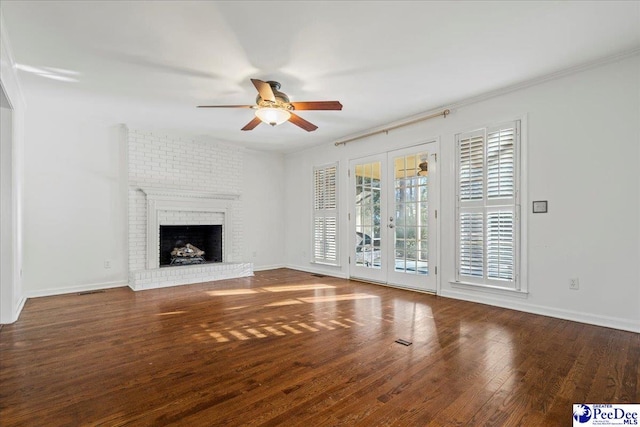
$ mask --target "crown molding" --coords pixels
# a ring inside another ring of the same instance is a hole
[[[640,48],[633,49],[604,57],[603,57],[571,67],[530,79],[498,89],[476,96],[464,99],[460,101],[452,103],[449,108],[455,109],[483,101],[540,84],[567,76],[612,63],[640,54]]]
[[[379,133],[384,133],[394,129],[412,124],[429,118],[446,109],[451,110],[451,113],[462,107],[477,103],[520,90],[541,84],[553,80],[626,59],[640,54],[640,46],[632,49],[579,64],[575,66],[560,70],[497,89],[472,97],[466,98],[450,103],[441,105],[424,112],[396,121],[360,132],[353,134],[347,135],[336,140],[335,145],[343,145],[343,142],[347,142],[355,140]]]

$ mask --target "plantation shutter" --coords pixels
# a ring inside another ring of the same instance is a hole
[[[460,274],[462,275],[482,278],[484,269],[484,248],[483,213],[474,213],[460,212],[460,232],[459,265]]]
[[[460,171],[459,175],[460,183],[460,199],[465,201],[472,200],[479,200],[483,198],[484,184],[484,137],[481,135],[472,135],[468,137],[460,140]]]
[[[514,270],[514,216],[512,211],[496,211],[487,213],[487,278],[494,279],[513,280]]]
[[[313,233],[313,258],[314,262],[330,264],[337,264],[338,257],[337,246],[337,165],[332,165],[324,167],[314,168],[314,210]]]
[[[492,199],[503,197],[514,197],[514,137],[515,131],[514,126],[496,130],[488,134],[487,151],[487,198]]]
[[[459,190],[458,237],[459,244],[458,253],[458,270],[460,275],[470,277],[482,279],[484,275],[484,219],[483,208],[485,182],[484,178],[485,172],[485,140],[484,131],[476,131],[460,137],[458,143],[458,186]]]
[[[487,128],[457,136],[457,261],[456,280],[498,286],[516,287],[516,270],[517,240],[519,233],[519,223],[517,215],[517,148],[519,141],[519,122],[512,122],[497,127]]]

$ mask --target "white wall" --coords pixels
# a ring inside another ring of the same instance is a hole
[[[59,100],[40,99],[32,105],[26,117],[25,152],[25,237],[24,288],[27,296],[38,296],[125,285],[127,280],[126,213],[126,145],[119,125],[108,123],[77,110],[60,109]],[[105,261],[109,261],[110,268],[105,268]]]
[[[0,11],[0,82],[3,94],[1,118],[2,132],[0,140],[0,160],[1,164],[0,193],[0,231],[1,235],[0,262],[0,323],[11,323],[17,320],[26,300],[23,295],[22,280],[23,256],[23,223],[22,218],[24,115],[26,108],[16,71],[9,40],[5,29],[4,20]]]
[[[12,311],[14,264],[14,246],[13,223],[14,214],[13,209],[13,141],[12,135],[13,115],[3,90],[0,94],[2,102],[0,109],[0,224],[0,323],[10,323]]]
[[[244,182],[242,194],[243,209],[245,221],[244,239],[245,243],[245,260],[254,263],[254,270],[259,270],[284,267],[284,237],[285,233],[284,190],[284,156],[280,154],[246,150],[245,155],[243,172]]]
[[[331,144],[285,156],[286,200],[286,263],[290,267],[348,277],[347,171],[349,159],[411,145],[436,138],[440,140],[439,168],[441,173],[440,288],[441,295],[624,329],[640,331],[640,247],[638,241],[640,222],[640,154],[640,58],[635,56],[558,78],[454,109],[449,117],[433,119],[337,147]],[[523,137],[528,153],[524,160],[526,184],[522,202],[526,239],[524,263],[529,289],[527,298],[514,297],[453,287],[455,250],[454,221],[454,175],[455,133],[519,118],[525,123]],[[311,179],[313,166],[337,160],[340,162],[341,268],[310,264],[311,232]],[[532,200],[549,200],[549,214],[530,214]],[[570,277],[580,278],[580,291],[570,291],[568,285]]]

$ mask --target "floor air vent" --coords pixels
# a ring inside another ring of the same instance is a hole
[[[79,296],[84,295],[94,294],[101,293],[105,293],[105,290],[92,290],[94,291],[89,291],[79,292],[78,294]]]
[[[311,274],[311,276],[323,278],[323,277],[327,277],[326,275],[320,274]]]
[[[397,339],[395,342],[405,346],[408,346],[412,345],[412,342],[406,341],[408,340],[401,339]]]

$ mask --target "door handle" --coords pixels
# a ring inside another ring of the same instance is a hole
[[[388,224],[388,227],[392,229],[396,227],[395,226],[394,224]]]

